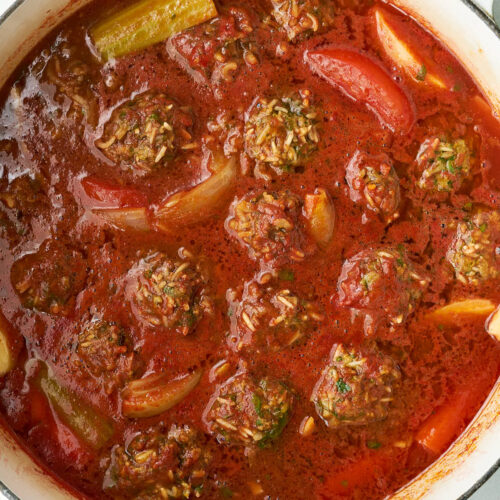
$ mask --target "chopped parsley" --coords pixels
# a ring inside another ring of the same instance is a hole
[[[416,79],[419,81],[424,81],[427,74],[427,69],[425,65],[423,63],[416,75]]]
[[[255,393],[254,392],[252,399],[253,404],[256,412],[259,416],[261,415],[262,401],[260,397]]]
[[[281,269],[278,274],[279,278],[280,279],[284,281],[294,281],[295,279],[295,277],[294,272],[288,269]]]
[[[344,394],[350,391],[351,391],[351,389],[349,385],[341,378],[339,378],[336,383],[337,390],[341,393]]]
[[[367,441],[367,447],[370,449],[378,449],[381,447],[381,443],[375,440],[369,440],[371,441]]]

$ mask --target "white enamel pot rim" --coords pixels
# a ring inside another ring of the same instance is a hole
[[[391,497],[393,499],[460,500],[468,498],[500,465],[500,379],[481,409],[465,431],[443,456],[411,482]],[[407,12],[440,38],[457,56],[467,68],[500,115],[500,32],[489,17],[469,0],[392,0],[392,2]],[[91,0],[16,0],[0,19],[0,86],[4,82],[31,48],[49,31],[71,13]],[[73,499],[81,496],[63,486],[44,471],[43,467],[27,454],[0,422],[0,497],[44,500]],[[491,0],[483,0],[484,5],[491,4]]]

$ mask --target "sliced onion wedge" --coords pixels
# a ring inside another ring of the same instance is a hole
[[[488,318],[485,325],[487,333],[491,335],[495,339],[500,342],[500,305],[496,309]]]
[[[477,317],[486,316],[492,313],[496,307],[494,303],[487,299],[476,299],[467,299],[450,303],[429,313],[428,317],[436,321],[447,322],[452,322],[464,317]]]
[[[335,224],[335,210],[331,199],[327,192],[321,188],[317,188],[313,194],[307,194],[305,197],[304,210],[308,223],[309,231],[311,235],[320,247],[325,248],[331,241],[333,237]]]
[[[445,89],[447,86],[443,79],[433,72],[428,69],[429,61],[425,65],[422,58],[413,50],[409,46],[400,36],[388,22],[384,14],[381,9],[375,9],[375,16],[378,36],[387,55],[404,71],[412,78],[419,83],[428,83],[440,88]]]
[[[111,224],[121,229],[132,229],[137,231],[148,232],[151,228],[148,218],[147,209],[143,207],[139,208],[127,208],[105,209],[96,209],[92,210],[93,213],[101,217]]]
[[[190,225],[204,220],[212,216],[226,200],[235,182],[237,173],[237,164],[234,157],[227,159],[221,154],[214,154],[212,161],[212,169],[213,173],[209,178],[190,190],[179,192],[167,199],[157,210],[154,219],[156,226],[161,230],[168,233],[175,232],[179,226]]]
[[[13,367],[14,363],[14,359],[10,347],[10,341],[6,331],[3,327],[2,323],[0,321],[0,376],[2,376],[9,372]]]
[[[129,382],[122,394],[122,411],[125,416],[132,418],[144,418],[157,415],[173,407],[181,401],[194,389],[201,379],[202,373],[201,369],[189,374],[175,379],[171,379],[165,374],[156,375],[154,374],[141,379]]]

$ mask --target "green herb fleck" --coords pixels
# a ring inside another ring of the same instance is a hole
[[[341,378],[339,378],[336,383],[337,389],[337,390],[343,394],[344,394],[350,391],[351,389],[349,385]]]
[[[378,449],[381,447],[381,443],[377,441],[373,440],[371,440],[367,442],[367,447],[370,449]]]
[[[295,276],[293,271],[288,269],[283,269],[278,272],[279,279],[286,281],[293,281],[295,280]]]
[[[171,287],[167,285],[166,285],[163,290],[164,293],[169,296],[174,296],[176,295],[176,291],[175,287]]]
[[[287,411],[281,415],[277,423],[269,432],[265,433],[263,438],[257,443],[260,448],[264,448],[269,445],[271,441],[275,440],[276,438],[280,436],[287,424],[289,419],[289,412]]]
[[[482,223],[479,227],[480,231],[484,233],[485,232],[487,228],[487,224],[486,223]]]
[[[416,79],[419,81],[424,81],[427,74],[427,69],[425,65],[423,63],[416,76]]]
[[[261,415],[262,401],[260,397],[259,397],[255,392],[252,397],[252,401],[256,412],[259,417]]]
[[[226,486],[222,486],[220,489],[220,492],[223,498],[231,498],[233,497],[233,493],[231,489]]]
[[[191,327],[195,325],[196,321],[196,318],[193,312],[190,310],[185,313],[181,318],[179,322],[179,326],[183,326],[191,328]]]

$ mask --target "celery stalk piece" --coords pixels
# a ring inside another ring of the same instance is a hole
[[[47,367],[43,365],[36,379],[37,386],[41,389],[48,399],[61,421],[71,429],[78,438],[93,449],[97,450],[103,447],[113,434],[113,427],[111,421],[96,411],[96,410],[79,399],[76,395],[66,388],[60,385],[56,379],[49,375]]]
[[[148,47],[188,28],[204,22],[218,15],[213,0],[141,0],[111,15],[90,29],[92,40],[104,59],[121,56]]]

